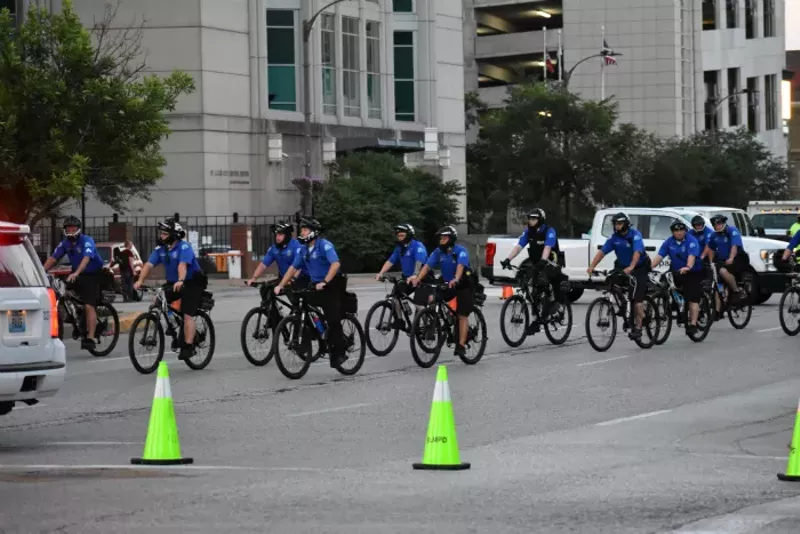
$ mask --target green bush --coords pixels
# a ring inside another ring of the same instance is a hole
[[[444,182],[435,176],[417,169],[406,168],[401,159],[388,154],[365,152],[351,154],[337,160],[330,179],[321,190],[315,208],[315,216],[323,225],[326,237],[334,244],[343,263],[344,272],[377,272],[391,252],[395,240],[393,228],[397,223],[408,222],[416,226],[417,238],[425,243],[429,250],[436,244],[435,231],[444,224],[457,224],[457,197],[464,190],[456,181]]]

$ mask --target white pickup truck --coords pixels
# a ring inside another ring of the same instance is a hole
[[[754,291],[760,295],[756,303],[763,303],[774,293],[781,293],[785,287],[785,277],[774,268],[771,258],[775,252],[785,248],[786,242],[760,237],[752,225],[746,212],[739,209],[709,206],[688,206],[659,208],[620,207],[600,210],[595,215],[590,233],[581,239],[559,239],[559,245],[564,254],[565,263],[564,274],[568,275],[573,288],[570,296],[573,301],[577,300],[586,289],[596,289],[602,287],[603,279],[598,277],[589,278],[586,272],[591,260],[612,233],[612,216],[621,211],[630,217],[633,226],[642,232],[648,254],[653,258],[664,240],[672,235],[668,228],[674,219],[681,219],[688,225],[695,215],[702,215],[707,221],[715,214],[722,214],[728,217],[728,224],[737,227],[741,232],[745,250],[749,255],[754,278]],[[516,271],[503,269],[500,262],[507,257],[518,241],[519,235],[489,236],[485,251],[485,264],[481,269],[481,276],[493,285],[516,285]],[[615,257],[613,253],[603,258],[597,270],[612,269]],[[511,263],[516,267],[528,261],[527,250],[523,250]],[[662,263],[656,270],[662,271],[668,267]]]

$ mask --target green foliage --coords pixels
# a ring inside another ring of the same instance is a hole
[[[435,243],[435,231],[443,225],[457,223],[457,197],[463,190],[457,182],[444,182],[435,176],[417,169],[407,169],[401,159],[387,154],[365,152],[351,154],[337,160],[330,179],[321,190],[315,209],[315,215],[324,226],[326,235],[335,245],[347,272],[376,272],[385,261],[395,241],[393,227],[398,223],[409,222],[415,226],[418,239],[423,240],[429,248]]]
[[[165,160],[160,153],[160,142],[170,131],[164,112],[174,111],[178,96],[194,91],[194,82],[188,74],[176,72],[165,78],[141,75],[144,65],[135,63],[138,53],[136,44],[113,39],[109,21],[95,29],[99,45],[93,45],[90,32],[83,27],[69,0],[65,0],[61,12],[53,13],[33,5],[28,12],[23,25],[16,30],[7,11],[0,13],[0,192],[4,199],[0,214],[5,219],[33,222],[56,213],[68,200],[80,198],[83,187],[88,187],[99,200],[120,211],[132,197],[149,198],[148,191],[161,177]]]

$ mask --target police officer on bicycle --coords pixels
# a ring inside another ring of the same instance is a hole
[[[96,306],[100,303],[101,291],[101,276],[104,266],[104,262],[97,252],[94,240],[81,232],[81,221],[77,217],[69,216],[63,221],[63,232],[64,238],[43,265],[45,272],[50,269],[66,254],[70,261],[72,272],[67,278],[68,283],[75,283],[77,295],[83,303],[85,308],[86,329],[87,337],[81,340],[81,350],[93,350],[95,346],[95,331],[97,323]]]
[[[194,350],[193,346],[196,329],[195,319],[201,302],[203,291],[207,286],[207,280],[197,260],[191,244],[183,239],[186,235],[182,226],[175,219],[170,218],[158,223],[157,227],[159,232],[158,244],[143,267],[139,279],[134,286],[137,291],[147,279],[154,266],[163,263],[168,288],[165,292],[168,304],[180,299],[181,312],[183,316],[183,336],[179,359],[184,360],[192,358]]]
[[[344,363],[348,358],[343,336],[341,303],[345,296],[348,281],[341,271],[341,262],[332,243],[321,237],[323,226],[314,218],[302,218],[299,224],[300,233],[297,240],[303,245],[298,252],[293,263],[275,289],[275,294],[280,294],[285,286],[289,284],[295,274],[301,269],[308,273],[312,285],[318,292],[309,296],[308,303],[321,307],[328,326],[328,345],[330,356],[330,366],[334,368]]]
[[[435,249],[417,276],[410,277],[408,281],[416,287],[434,267],[440,266],[442,280],[447,283],[449,289],[444,296],[447,301],[456,298],[456,312],[458,316],[459,334],[455,350],[455,355],[466,355],[466,346],[469,327],[469,316],[474,305],[475,284],[473,279],[474,275],[470,265],[468,252],[463,246],[456,244],[458,237],[457,230],[452,226],[446,226],[438,230],[437,235],[440,239],[439,247]]]
[[[411,224],[406,223],[397,225],[394,229],[397,239],[397,243],[392,253],[376,276],[376,280],[380,280],[395,264],[400,263],[402,274],[405,279],[407,279],[418,274],[422,266],[424,266],[428,258],[427,250],[423,244],[415,239],[415,229]],[[406,295],[410,295],[415,289],[408,284],[404,283],[399,287]]]

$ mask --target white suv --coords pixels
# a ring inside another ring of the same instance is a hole
[[[58,338],[58,319],[56,295],[49,286],[48,279],[29,239],[30,227],[0,221],[0,416],[9,413],[18,401],[32,406],[41,398],[55,395],[63,384],[66,370],[65,346]]]

